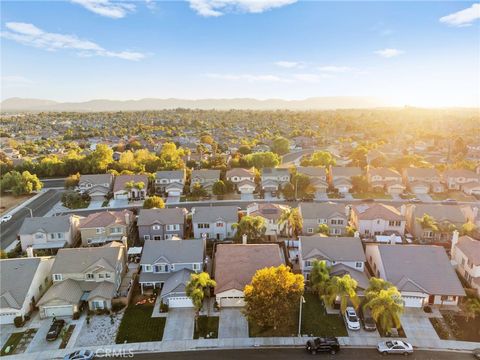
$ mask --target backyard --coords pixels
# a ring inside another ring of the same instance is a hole
[[[166,319],[162,317],[151,318],[154,306],[153,304],[134,305],[132,304],[126,309],[116,337],[116,343],[125,343],[157,341],[162,341]]]
[[[194,332],[194,339],[205,338],[218,338],[219,317],[199,316],[197,322]]]

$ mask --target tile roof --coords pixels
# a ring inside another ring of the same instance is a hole
[[[156,223],[168,225],[169,224],[185,224],[185,217],[187,210],[183,208],[164,208],[162,209],[141,209],[138,216],[137,225],[140,226],[146,226],[151,225]]]
[[[480,240],[476,240],[469,236],[461,236],[458,241],[456,247],[462,251],[475,266],[480,266]]]
[[[145,240],[144,243],[142,255],[140,263],[143,264],[153,264],[157,261],[171,264],[180,263],[203,263],[204,257],[204,249],[205,245],[203,240],[199,239],[200,240]]]
[[[356,205],[352,207],[352,209],[360,220],[367,220],[382,219],[392,221],[402,221],[406,220],[405,216],[396,208],[390,205],[383,204],[379,203],[375,203],[371,204],[366,204]]]
[[[121,225],[127,225],[127,216],[130,222],[134,220],[134,213],[128,210],[123,210],[121,211],[103,211],[96,213],[91,214],[84,218],[80,220],[79,228],[89,228],[104,227],[116,224]]]

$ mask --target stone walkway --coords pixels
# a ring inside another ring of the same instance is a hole
[[[92,346],[99,346],[103,345],[114,344],[119,325],[123,316],[123,312],[114,315],[114,321],[113,325],[109,315],[95,315],[90,318],[90,325],[85,321],[78,334],[76,334],[76,338],[75,347]],[[73,343],[75,338],[70,341]]]

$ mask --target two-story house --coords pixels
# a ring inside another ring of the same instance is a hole
[[[246,213],[249,216],[260,216],[265,220],[266,226],[265,236],[268,240],[275,241],[278,236],[286,236],[288,228],[287,229],[288,224],[286,222],[282,223],[281,218],[284,211],[288,211],[290,208],[289,206],[280,204],[264,203],[252,203],[247,206]]]
[[[51,250],[53,251],[65,247],[72,246],[75,238],[78,232],[80,217],[75,215],[63,215],[65,216],[45,217],[33,217],[25,218],[21,227],[18,232],[18,236],[22,247],[22,251],[26,251],[27,248],[31,246],[35,250]]]
[[[372,203],[368,204],[352,205],[350,224],[364,237],[371,238],[377,235],[390,235],[395,234],[400,235],[404,235],[406,223],[405,215],[401,213],[401,211],[392,206],[379,203]]]
[[[63,249],[59,250],[55,258],[51,271],[53,284],[37,303],[41,318],[50,317],[71,316],[75,313],[80,311],[82,304],[86,304],[90,310],[103,309],[111,309],[112,299],[116,297],[126,266],[126,250],[124,245],[118,242],[112,242],[100,247],[94,247]]]
[[[186,218],[187,210],[184,208],[169,208],[159,209],[153,208],[155,209],[141,209],[139,213],[137,223],[139,234],[139,238],[142,240],[166,240],[174,238],[179,238],[183,239],[185,237],[186,223]]]
[[[458,231],[454,231],[452,236],[451,253],[451,258],[458,272],[472,288],[476,289],[478,295],[480,296],[480,240],[477,240],[469,236],[463,236],[459,237]]]
[[[184,168],[180,170],[173,170],[157,171],[155,178],[155,190],[157,194],[166,194],[170,197],[175,196],[180,196],[183,192],[186,180],[186,173]]]
[[[311,184],[315,187],[316,193],[326,193],[328,188],[326,169],[323,167],[315,167],[313,166],[305,167],[300,166],[296,168],[297,174],[301,174],[309,177]]]
[[[86,193],[89,195],[92,201],[104,201],[108,195],[112,190],[113,178],[114,180],[113,174],[95,174],[91,175],[81,175],[79,181],[78,188],[81,192]]]
[[[212,191],[213,185],[216,181],[220,180],[220,170],[210,169],[201,169],[199,170],[193,170],[191,176],[190,191],[192,191],[194,184],[200,184],[207,192],[211,193]]]
[[[449,190],[462,190],[466,192],[472,187],[480,187],[480,176],[473,171],[465,169],[452,169],[444,172],[442,176],[443,181],[446,185]]]
[[[91,214],[80,220],[79,228],[83,246],[102,245],[108,242],[116,241],[123,242],[127,239],[130,234],[132,223],[135,215],[129,210],[122,210],[120,211],[103,211]]]
[[[235,237],[236,231],[233,225],[238,223],[238,207],[234,206],[214,206],[208,207],[196,207],[192,209],[192,222],[194,237],[198,239],[203,237],[210,239],[222,240]]]
[[[441,183],[441,179],[439,174],[437,170],[433,168],[416,168],[410,167],[403,170],[404,182],[410,191],[416,194],[425,194],[430,192],[439,193],[444,191],[445,189],[444,185]]]
[[[375,168],[367,167],[367,179],[369,183],[370,188],[374,190],[378,190],[385,191],[390,194],[394,195],[400,194],[404,192],[406,188],[402,182],[402,178],[401,174],[397,171],[393,169],[383,167]]]
[[[358,167],[346,167],[330,166],[329,171],[329,185],[340,193],[347,193],[353,188],[352,181],[352,177],[362,175],[362,170]]]
[[[126,175],[119,175],[115,177],[113,189],[114,199],[117,200],[141,200],[145,199],[148,188],[149,183],[147,175],[139,174],[134,174],[130,175],[124,174]]]
[[[318,232],[319,226],[323,224],[327,225],[329,229],[329,234],[333,236],[341,236],[346,234],[349,218],[350,209],[342,203],[324,202],[320,203],[308,202],[299,204],[299,211],[303,221],[302,235],[312,235]]]
[[[285,168],[263,168],[261,176],[261,184],[262,190],[265,194],[269,194],[272,196],[276,196],[277,192],[287,184],[290,180],[290,174],[289,169]]]
[[[256,188],[255,180],[255,176],[254,169],[234,168],[226,171],[226,180],[231,182],[235,185],[235,190],[242,194],[253,194]]]
[[[144,244],[141,260],[141,271],[139,279],[142,293],[149,288],[158,288],[162,289],[160,295],[162,302],[169,305],[169,307],[193,307],[191,300],[186,296],[185,287],[192,273],[197,273],[203,271],[205,251],[205,241],[201,239],[195,240],[168,240],[162,241],[146,240]]]

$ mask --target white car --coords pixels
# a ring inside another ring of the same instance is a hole
[[[1,219],[1,223],[3,223],[7,222],[12,219],[12,215],[4,215]]]
[[[347,307],[344,316],[348,329],[353,330],[360,330],[360,328],[361,328],[359,319],[353,307]]]
[[[377,348],[377,349],[382,355],[393,354],[398,354],[409,355],[413,353],[413,346],[410,344],[406,342],[398,340],[391,340],[387,341],[378,343]]]
[[[90,360],[94,358],[94,352],[90,350],[80,350],[82,351],[77,351],[67,355],[64,358],[64,360]]]

